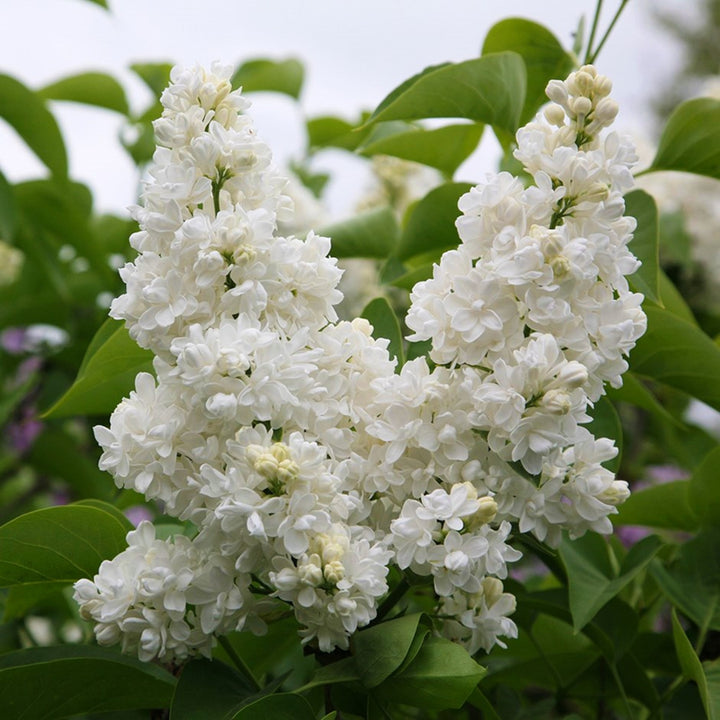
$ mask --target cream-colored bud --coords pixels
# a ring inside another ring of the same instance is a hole
[[[326,564],[324,568],[324,576],[327,582],[331,583],[333,585],[337,585],[338,582],[343,579],[345,575],[343,563],[339,560],[335,560]]]
[[[498,508],[496,501],[491,496],[486,496],[479,499],[479,507],[473,517],[478,519],[480,523],[484,524],[492,521],[497,514]]]
[[[549,264],[553,272],[553,274],[556,279],[560,279],[566,276],[571,271],[571,264],[567,257],[561,254],[560,254],[550,258]]]
[[[617,102],[611,98],[607,97],[603,97],[598,103],[595,109],[594,118],[596,122],[602,123],[603,126],[608,126],[613,122],[617,115],[619,110],[619,106]]]
[[[584,96],[589,96],[593,89],[594,85],[594,77],[588,72],[583,69],[575,73],[575,85],[577,89],[577,94]]]
[[[596,78],[598,75],[596,68],[590,64],[586,64],[579,68],[579,72],[585,73],[589,75],[593,78]]]
[[[583,192],[581,198],[583,201],[597,203],[605,201],[609,195],[609,187],[604,183],[598,181],[593,183],[590,186],[587,191]]]
[[[573,389],[581,387],[587,383],[589,377],[587,368],[580,362],[572,360],[565,365],[557,376],[557,383],[562,386],[568,389]]]
[[[502,581],[493,577],[486,577],[481,582],[482,586],[483,596],[487,607],[489,608],[493,606],[501,596],[503,594],[504,588]]]
[[[276,442],[271,446],[270,451],[279,463],[289,458],[290,456],[290,448],[285,444],[280,442]]]
[[[601,501],[613,506],[619,505],[626,501],[630,494],[630,490],[626,481],[618,480],[614,480],[605,491],[598,496]]]
[[[575,144],[577,133],[576,127],[566,126],[560,129],[559,129],[556,135],[556,141],[559,146],[569,147]]]
[[[276,473],[276,477],[280,480],[285,483],[297,478],[299,470],[297,463],[289,459],[284,459],[277,466]]]
[[[608,97],[612,90],[612,81],[607,77],[599,74],[595,79],[593,85],[594,96],[598,98]]]
[[[546,410],[555,415],[565,415],[569,413],[572,408],[572,404],[568,392],[561,389],[549,389],[543,396],[540,403]]]
[[[592,102],[588,97],[580,96],[571,101],[570,106],[571,112],[578,117],[586,117],[592,109]]]
[[[547,84],[545,92],[548,98],[554,102],[564,107],[567,107],[568,95],[568,89],[565,83],[559,80],[552,80]]]
[[[467,488],[467,500],[476,500],[478,496],[477,494],[477,490],[474,485],[470,482],[467,481],[462,483],[463,486]]]
[[[566,116],[565,112],[561,106],[557,104],[552,104],[547,106],[544,112],[544,116],[549,123],[558,127],[562,127],[565,122]]]

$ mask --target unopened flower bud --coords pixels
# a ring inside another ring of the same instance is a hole
[[[486,496],[479,499],[479,506],[472,519],[475,520],[480,524],[484,524],[492,521],[496,516],[498,509],[496,501],[491,496]]]
[[[500,598],[502,596],[504,588],[502,581],[493,577],[486,577],[481,581],[482,587],[483,597],[488,608],[492,607]]]
[[[594,65],[586,64],[579,68],[579,72],[584,73],[590,75],[594,80],[598,75],[597,71]]]
[[[583,201],[597,203],[605,201],[609,195],[609,188],[605,183],[599,182],[595,182],[591,184],[587,191],[583,192],[581,198]]]
[[[567,107],[568,95],[568,89],[565,83],[559,80],[552,80],[547,84],[545,92],[548,98],[552,101],[564,107]]]
[[[601,501],[613,506],[621,505],[629,497],[630,493],[627,481],[615,480],[610,485],[605,491],[598,496]]]
[[[578,117],[586,117],[592,109],[592,103],[590,99],[583,96],[581,96],[574,99],[570,104],[571,112]]]
[[[299,470],[297,463],[290,459],[285,459],[278,464],[276,474],[277,478],[281,481],[285,483],[297,478]]]
[[[616,101],[608,97],[600,99],[595,110],[594,118],[596,122],[602,123],[603,126],[608,126],[613,122],[619,111],[619,107]]]
[[[583,69],[575,73],[575,84],[578,94],[584,96],[589,96],[594,86],[594,77]]]
[[[598,75],[595,79],[593,85],[593,89],[595,97],[600,98],[606,97],[612,92],[612,82],[607,76]]]
[[[565,112],[561,106],[557,104],[552,104],[545,108],[544,114],[546,119],[549,123],[558,127],[562,127],[564,125],[566,116]]]
[[[588,381],[588,370],[582,363],[572,360],[565,365],[557,376],[557,384],[569,389],[573,389],[581,387]]]
[[[339,560],[335,560],[326,564],[323,571],[325,580],[333,585],[337,585],[338,582],[343,579],[345,575],[343,563]]]

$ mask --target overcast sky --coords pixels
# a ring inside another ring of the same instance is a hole
[[[110,13],[85,0],[1,0],[3,39],[0,49],[0,70],[36,88],[67,75],[92,69],[112,73],[126,88],[132,107],[139,111],[150,101],[145,88],[126,68],[134,61],[166,61],[189,64],[219,61],[233,64],[252,57],[299,57],[307,70],[301,105],[307,115],[330,113],[352,118],[363,108],[372,109],[394,86],[426,66],[444,61],[462,61],[477,55],[487,30],[502,17],[521,16],[542,22],[568,47],[581,16],[592,17],[596,0],[363,0],[110,0]],[[620,125],[634,133],[648,131],[650,117],[643,109],[649,96],[669,78],[678,61],[678,51],[652,21],[651,10],[658,0],[632,0],[597,63],[600,71],[614,79],[614,96],[621,105]],[[137,176],[134,168],[116,139],[122,122],[114,113],[58,102],[53,105],[68,146],[72,177],[91,184],[98,209],[119,211],[135,200]],[[254,100],[256,123],[279,159],[299,154],[304,142],[301,116],[291,100],[265,95]],[[43,175],[43,168],[0,122],[0,169],[13,181]],[[459,174],[467,181],[492,168],[494,147],[491,141]],[[620,2],[608,0],[605,4],[604,28]],[[684,12],[691,12],[697,1],[682,3]],[[342,174],[344,166],[330,159],[326,161]]]

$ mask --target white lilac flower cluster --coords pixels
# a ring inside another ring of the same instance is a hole
[[[156,539],[152,526],[144,523],[128,536],[128,549],[75,586],[75,597],[103,645],[116,642],[143,659],[180,660],[193,652],[210,653],[215,635],[243,628],[261,632],[269,601],[291,604],[304,638],[324,651],[347,647],[350,635],[376,618],[391,565],[427,579],[437,597],[438,630],[476,652],[518,632],[510,617],[516,600],[501,583],[521,553],[509,544],[514,527],[555,544],[565,528],[575,537],[588,530],[609,531],[608,516],[628,492],[602,464],[617,453],[611,441],[594,438],[583,426],[606,381],[618,386],[627,353],[645,327],[639,296],[629,292],[625,276],[638,266],[626,247],[635,222],[623,216],[622,192],[629,188],[632,151],[612,134],[602,141],[597,133],[615,117],[607,80],[588,67],[547,88],[553,103],[542,117],[519,131],[517,155],[536,183],[528,189],[505,172],[490,178],[461,199],[460,248],[444,255],[432,279],[415,286],[408,322],[416,338],[432,340],[431,361],[418,357],[397,370],[386,340],[375,340],[366,320],[337,321],[339,269],[328,255],[331,241],[310,232],[305,239],[281,236],[277,225],[291,210],[266,146],[256,138],[242,95],[230,88],[229,68],[174,70],[156,129],[159,147],[136,217],[142,229],[130,240],[140,255],[121,270],[128,291],[112,304],[111,316],[124,320],[133,339],[155,353],[155,378],[145,372],[96,437],[103,449],[100,463],[119,485],[161,502],[166,513],[197,526],[195,538]]]

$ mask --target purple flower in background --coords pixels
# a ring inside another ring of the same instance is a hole
[[[7,434],[11,447],[20,454],[27,452],[31,447],[37,437],[43,429],[43,423],[35,417],[34,408],[26,408],[21,418],[18,420],[9,424],[6,429]]]
[[[150,510],[146,507],[142,505],[138,505],[127,508],[124,512],[125,515],[136,528],[142,521],[152,521],[154,517]]]
[[[14,355],[25,353],[26,342],[25,338],[26,332],[24,328],[15,327],[11,327],[0,333],[0,346],[7,352]]]

